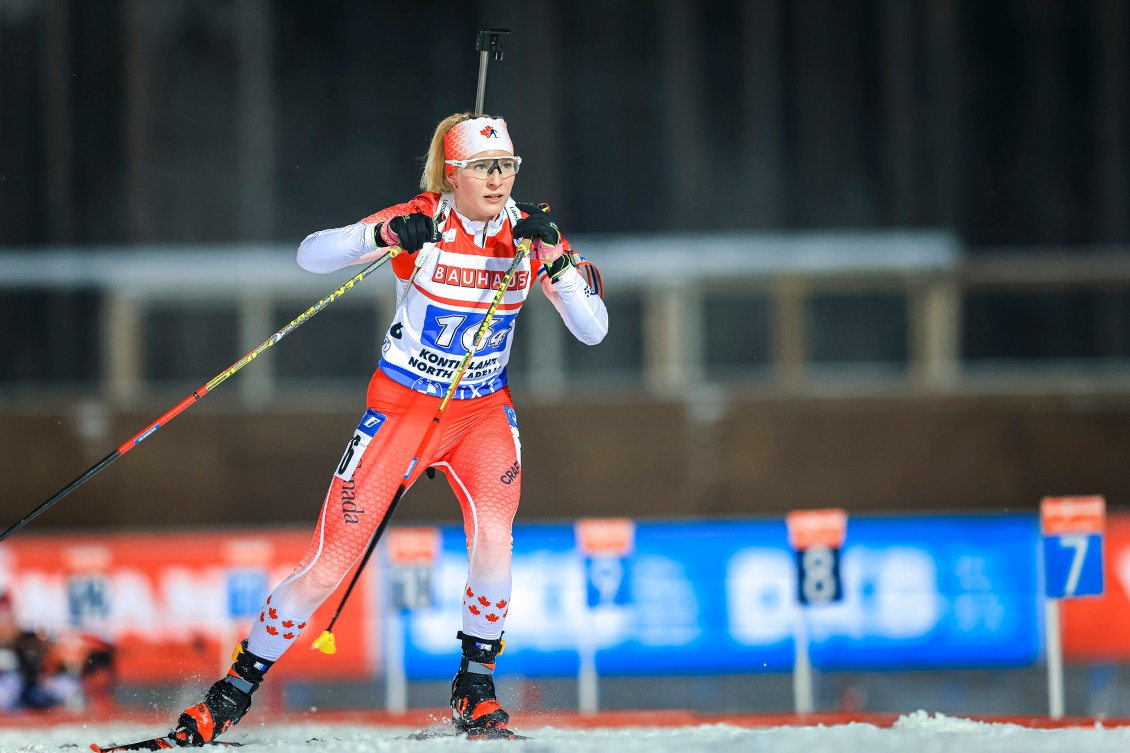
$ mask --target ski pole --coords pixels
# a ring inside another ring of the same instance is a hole
[[[469,350],[458,367],[452,382],[444,396],[405,475],[381,521],[373,535],[349,585],[327,628],[311,646],[327,654],[335,654],[336,646],[332,629],[361,574],[389,523],[401,498],[407,490],[407,481],[439,422],[442,412],[453,395],[462,376],[474,353],[480,346],[480,340],[493,317],[494,313],[510,283],[513,274],[522,260],[529,252],[532,241],[527,240],[522,243],[493,300]],[[474,116],[483,115],[487,69],[491,55],[497,60],[503,60],[503,38],[510,30],[478,28],[476,36],[476,48],[480,56]]]
[[[482,347],[482,341],[518,267],[529,252],[532,242],[528,238],[522,242],[493,299],[475,335],[472,345],[461,360],[447,389],[386,511],[373,535],[347,588],[325,631],[314,642],[310,647],[331,655],[336,652],[336,644],[332,630],[360,576],[392,518],[401,499],[407,491],[409,480],[419,460],[440,423],[442,413],[454,394],[462,377],[474,355]]]
[[[0,535],[1,542],[30,522],[155,432],[191,405],[203,397],[241,369],[270,347],[362,281],[366,277],[403,250],[394,245],[384,254],[261,343],[255,348],[204,385],[196,390],[137,434],[100,460],[43,503],[34,509]]]

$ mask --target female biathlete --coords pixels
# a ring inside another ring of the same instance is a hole
[[[406,251],[390,261],[397,280],[398,306],[383,342],[380,361],[367,390],[367,409],[334,474],[309,548],[292,575],[272,590],[226,676],[211,686],[202,701],[183,712],[171,736],[177,745],[205,745],[244,716],[266,672],[296,641],[316,608],[328,598],[364,551],[411,462],[461,359],[467,352],[522,238],[532,240],[530,255],[520,264],[487,332],[442,415],[442,421],[407,478],[409,484],[428,467],[444,473],[462,508],[469,563],[462,599],[461,659],[449,699],[456,728],[475,734],[507,735],[508,714],[497,702],[492,676],[510,606],[512,524],[519,502],[522,471],[518,422],[506,381],[516,317],[536,279],[576,339],[589,345],[599,343],[607,332],[607,316],[594,267],[572,251],[543,205],[518,205],[510,197],[522,160],[515,153],[505,120],[462,113],[443,119],[433,136],[421,182],[423,192],[406,203],[384,209],[355,224],[310,234],[298,248],[298,263],[310,272],[327,273],[375,258],[394,245]]]

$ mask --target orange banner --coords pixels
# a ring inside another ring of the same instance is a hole
[[[244,639],[268,592],[291,572],[304,553],[311,534],[305,531],[265,531],[257,529],[244,532],[164,532],[109,534],[22,535],[0,544],[0,583],[11,595],[19,624],[57,634],[88,632],[108,640],[117,647],[118,671],[122,682],[159,682],[194,674],[208,679],[226,671],[234,645]],[[332,657],[308,648],[328,622],[341,597],[336,592],[311,619],[307,629],[271,674],[295,678],[364,678],[378,673],[381,643],[376,613],[379,563],[373,559],[335,626],[338,650]]]
[[[1102,533],[1106,514],[1104,496],[1086,496],[1084,497],[1045,497],[1041,502],[1041,526],[1043,535],[1056,535],[1080,533]]]
[[[586,557],[626,557],[631,555],[635,546],[635,522],[627,518],[583,518],[577,520],[574,527],[576,539],[580,549]]]
[[[1077,661],[1099,661],[1130,659],[1130,602],[1130,514],[1113,514],[1107,516],[1105,525],[1104,570],[1105,593],[1101,596],[1082,599],[1068,599],[1061,602],[1065,659]]]
[[[836,549],[841,548],[845,539],[847,524],[847,514],[843,509],[831,508],[832,509],[796,510],[787,513],[786,522],[790,544],[794,550],[799,551],[820,546]]]
[[[387,532],[385,541],[387,561],[391,566],[402,567],[419,566],[430,567],[435,565],[439,558],[442,546],[440,529],[432,527],[390,527]]]

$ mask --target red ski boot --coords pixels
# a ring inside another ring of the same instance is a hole
[[[495,657],[502,653],[504,643],[501,639],[489,640],[467,635],[460,631],[456,637],[462,640],[463,652],[459,670],[452,683],[451,707],[454,727],[470,737],[513,737],[508,728],[509,715],[498,702],[492,677],[495,665]]]
[[[215,737],[239,722],[250,708],[252,695],[262,682],[265,672],[274,664],[250,653],[247,648],[247,641],[242,641],[233,655],[233,664],[227,676],[212,685],[201,702],[185,710],[180,716],[171,737],[175,739],[178,745],[198,747],[214,741]]]

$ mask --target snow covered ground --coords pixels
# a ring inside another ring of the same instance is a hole
[[[907,753],[1081,753],[1130,751],[1130,728],[1105,728],[1038,730],[1011,724],[991,724],[919,712],[901,717],[890,729],[859,723],[830,726],[788,727],[742,727],[720,724],[672,728],[635,727],[579,729],[536,727],[519,729],[530,736],[529,740],[473,742],[449,736],[416,741],[408,738],[413,729],[347,724],[292,724],[239,727],[224,738],[244,744],[239,753],[273,753],[296,750],[322,753],[371,752],[398,753],[463,750],[470,746],[485,746],[492,750],[503,746],[517,753],[691,753],[695,751],[758,753]],[[7,753],[74,753],[85,750],[91,741],[103,744],[135,741],[158,731],[132,722],[0,729],[0,751]]]

